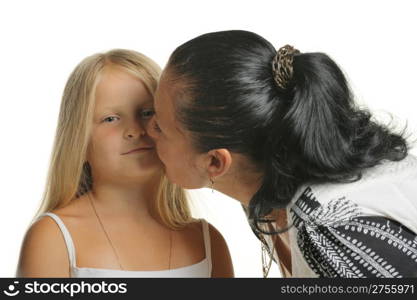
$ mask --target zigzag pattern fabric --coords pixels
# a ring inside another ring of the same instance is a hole
[[[290,211],[294,226],[298,229],[297,236],[297,244],[310,268],[320,277],[336,277],[353,278],[376,277],[392,278],[409,277],[417,277],[417,234],[413,232],[398,222],[390,219],[378,216],[369,216],[362,214],[359,207],[351,201],[345,198],[333,199],[323,206],[317,201],[311,189],[307,188],[298,199]]]

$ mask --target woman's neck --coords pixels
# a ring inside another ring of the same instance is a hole
[[[237,200],[247,207],[254,194],[258,191],[262,183],[263,174],[258,172],[253,172],[245,171],[243,172],[231,172],[230,174],[219,179],[218,182],[215,181],[213,188],[222,193],[228,196]]]

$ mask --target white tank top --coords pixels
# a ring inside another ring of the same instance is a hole
[[[76,257],[75,248],[70,234],[63,222],[56,214],[48,212],[39,216],[39,217],[48,216],[52,218],[58,225],[63,235],[66,245],[68,251],[70,268],[70,276],[73,277],[91,278],[106,277],[146,277],[150,278],[159,277],[182,277],[180,278],[189,277],[211,277],[212,262],[211,259],[211,249],[208,222],[204,219],[200,219],[202,224],[205,247],[205,251],[206,257],[201,261],[195,264],[183,267],[167,270],[145,271],[134,271],[110,269],[94,268],[76,267]]]

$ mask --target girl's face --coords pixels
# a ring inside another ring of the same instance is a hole
[[[147,135],[145,128],[154,113],[153,104],[153,99],[141,81],[120,67],[116,66],[106,66],[101,75],[97,84],[92,132],[88,152],[88,160],[91,166],[94,181],[98,180],[102,182],[121,183],[121,184],[136,183],[162,170],[162,165],[157,155],[153,140]]]
[[[155,140],[158,154],[165,167],[166,175],[171,182],[175,183],[184,188],[191,189],[200,188],[207,185],[207,175],[204,168],[204,154],[198,153],[192,144],[190,135],[176,119],[175,115],[174,100],[175,93],[172,86],[170,86],[169,73],[163,72],[159,82],[154,101],[155,109],[155,116],[150,123],[148,129],[149,135]]]

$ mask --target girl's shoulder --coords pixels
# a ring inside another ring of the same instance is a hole
[[[80,197],[72,199],[70,202],[63,206],[56,208],[53,210],[51,212],[59,216],[66,218],[72,218],[88,216],[91,208],[89,206],[86,196],[80,196]]]
[[[79,201],[71,201],[68,205],[48,211],[47,213],[51,213],[56,216],[54,218],[49,215],[42,214],[38,216],[32,223],[28,229],[25,236],[25,240],[33,240],[44,245],[51,244],[53,245],[58,242],[63,242],[62,234],[62,230],[57,222],[62,221],[67,225],[67,221],[71,221],[71,219],[76,218],[82,216],[82,208],[80,205]]]
[[[52,210],[48,212],[56,216],[54,218],[49,215],[41,215],[36,218],[29,227],[25,235],[23,245],[22,247],[26,249],[31,249],[31,253],[35,253],[37,249],[42,249],[50,253],[54,252],[62,254],[67,258],[67,253],[63,230],[83,216],[82,209],[78,201],[74,201],[63,207]],[[60,221],[63,223],[60,225]]]
[[[189,237],[192,237],[197,239],[204,244],[208,242],[212,245],[215,245],[223,240],[224,240],[223,236],[219,230],[215,226],[204,219],[194,219],[183,227],[182,231]],[[210,240],[205,240],[205,238]]]
[[[198,253],[200,259],[196,261],[201,261],[204,257],[208,259],[209,263],[213,265],[212,272],[212,277],[233,277],[233,268],[230,253],[226,242],[220,231],[213,225],[208,222],[204,219],[194,219],[184,227],[181,231],[183,234],[180,243],[181,247],[186,247],[186,245],[191,245],[190,248],[194,254]]]
[[[194,231],[195,230],[199,230],[202,232],[204,247],[205,245],[206,256],[212,263],[213,267],[211,277],[234,277],[234,273],[232,261],[229,249],[226,241],[221,232],[213,225],[203,219],[199,219],[191,225],[195,227]]]
[[[28,229],[24,237],[21,248],[17,273],[17,277],[65,277],[69,276],[68,269],[69,263],[66,244],[62,233],[57,223],[52,219],[48,217],[41,217],[34,221]],[[45,257],[49,257],[46,261]]]

